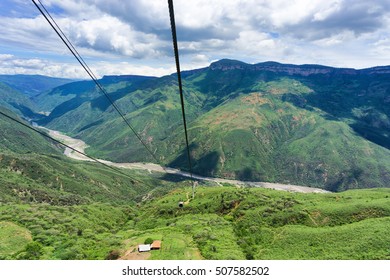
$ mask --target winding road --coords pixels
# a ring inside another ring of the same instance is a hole
[[[214,183],[220,184],[225,183],[238,186],[244,186],[259,187],[286,191],[306,193],[330,193],[322,189],[304,186],[280,184],[278,183],[258,182],[254,182],[234,180],[193,175],[192,177],[198,180],[216,182]],[[105,160],[98,159],[98,161],[111,166],[128,169],[139,169],[146,170],[150,172],[157,172],[176,175],[186,177],[191,177],[190,173],[173,168],[163,167],[159,165],[151,163],[117,163]],[[48,132],[50,136],[83,153],[88,146],[84,141],[67,136],[58,131],[52,130],[42,127],[40,127]],[[64,153],[67,157],[78,160],[87,161],[93,161],[89,158],[66,147]]]

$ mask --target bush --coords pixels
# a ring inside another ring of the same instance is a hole
[[[32,260],[36,260],[40,258],[40,257],[43,253],[43,247],[41,243],[34,241],[27,244],[25,250],[25,254],[23,257],[23,259]]]
[[[144,244],[152,244],[154,240],[151,238],[147,238],[144,242]]]
[[[120,255],[120,252],[117,250],[112,250],[106,257],[105,259],[108,260],[115,260],[119,259]]]

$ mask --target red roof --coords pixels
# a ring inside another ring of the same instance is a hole
[[[159,240],[155,240],[151,245],[151,249],[160,249],[161,247],[161,241]]]

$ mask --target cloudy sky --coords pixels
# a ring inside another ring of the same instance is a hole
[[[298,64],[320,64],[339,67],[364,68],[379,65],[390,65],[390,1],[385,0],[187,0],[174,0],[177,28],[182,69],[192,69],[207,66],[213,61],[224,58],[238,59],[248,63],[270,61]],[[98,77],[107,74],[133,74],[161,76],[175,72],[167,0],[41,0],[62,29]],[[85,73],[30,0],[0,0],[0,74],[41,74],[60,77],[85,78]]]

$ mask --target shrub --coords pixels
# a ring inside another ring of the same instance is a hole
[[[120,255],[120,252],[117,250],[113,250],[111,251],[110,251],[108,255],[107,255],[105,259],[108,260],[115,260],[119,259]]]
[[[153,239],[149,237],[150,238],[147,238],[144,242],[144,244],[152,244],[154,240]]]
[[[23,259],[32,260],[36,260],[40,258],[40,257],[43,253],[43,247],[41,243],[34,241],[27,244],[25,250],[26,253],[25,254],[23,257]]]

